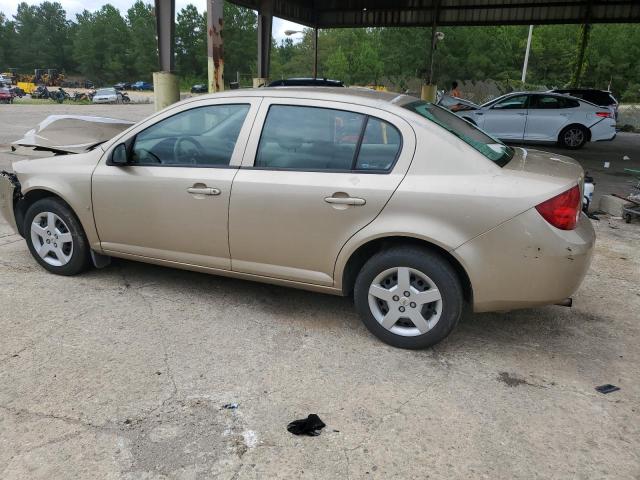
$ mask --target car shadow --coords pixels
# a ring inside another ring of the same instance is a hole
[[[353,306],[352,298],[324,294],[267,284],[118,259],[114,259],[110,267],[88,274],[93,277],[113,276],[120,289],[149,289],[152,295],[173,301],[187,293],[205,300],[217,301],[222,297],[226,303],[263,313],[284,322],[304,322],[304,327],[340,329],[345,329],[344,335],[356,335],[369,342],[372,336],[362,324]],[[547,306],[508,312],[465,314],[450,336],[435,347],[440,355],[473,350],[488,350],[516,351],[526,348],[546,350],[550,355],[557,353],[567,354],[567,349],[591,349],[589,338],[585,338],[584,333],[592,329],[595,336],[601,328],[603,319],[592,313],[581,312],[571,308],[556,306]],[[605,341],[600,344],[605,349]]]

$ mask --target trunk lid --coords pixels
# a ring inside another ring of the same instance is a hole
[[[531,174],[547,177],[545,180],[550,180],[554,183],[570,185],[577,182],[582,190],[582,184],[584,180],[584,171],[581,165],[575,160],[566,156],[538,150],[515,147],[515,153],[511,161],[503,167],[506,170]]]

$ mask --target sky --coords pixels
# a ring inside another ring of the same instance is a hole
[[[80,13],[86,9],[92,11],[99,9],[103,4],[110,3],[120,10],[123,15],[134,2],[130,0],[55,0],[61,3],[66,12],[69,19],[75,20],[75,14]],[[284,30],[303,30],[303,26],[284,20],[274,17],[272,34],[278,43],[285,38]],[[42,0],[0,0],[0,11],[10,19],[16,12],[17,6],[20,1],[26,1],[27,4],[40,4]],[[190,3],[196,6],[202,13],[206,8],[206,0],[176,0],[176,13]],[[295,41],[301,35],[295,35],[291,37]],[[145,0],[149,3],[153,3],[153,0]]]

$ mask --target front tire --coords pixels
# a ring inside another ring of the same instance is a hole
[[[580,125],[571,125],[564,128],[561,132],[558,140],[559,144],[565,148],[574,150],[582,148],[588,140],[588,130],[584,127]]]
[[[51,273],[68,276],[77,274],[87,269],[90,264],[90,249],[82,225],[70,208],[63,202],[56,198],[48,197],[35,202],[26,212],[23,232],[31,253],[38,263]]]
[[[355,305],[366,327],[377,337],[384,342],[395,347],[410,349],[422,349],[438,343],[449,334],[461,318],[463,311],[463,291],[458,277],[453,267],[441,256],[429,250],[415,247],[395,247],[375,254],[362,268],[356,280],[354,292]]]

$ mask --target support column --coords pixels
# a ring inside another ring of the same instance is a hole
[[[317,78],[318,70],[318,28],[316,27],[313,31],[313,43],[314,57],[313,74],[313,78],[316,79]]]
[[[155,10],[160,71],[153,73],[155,111],[160,110],[171,104],[180,100],[179,83],[177,75],[175,73],[175,58],[174,54],[175,38],[175,0],[155,0]]]
[[[207,38],[208,58],[208,90],[210,93],[224,91],[224,52],[222,35],[223,25],[223,0],[208,0],[207,5],[207,28],[208,34]]]
[[[429,67],[428,76],[426,84],[422,85],[421,99],[431,102],[435,102],[437,95],[437,86],[433,83],[434,65],[434,61],[436,46],[438,41],[436,36],[437,32],[438,21],[440,2],[440,0],[436,0],[433,7],[432,18],[431,40],[430,44]]]
[[[258,77],[253,79],[253,84],[254,88],[267,83],[269,75],[270,57],[270,52],[272,36],[272,22],[273,18],[272,9],[272,4],[271,0],[262,0],[260,6],[258,17],[258,58],[257,69]]]

